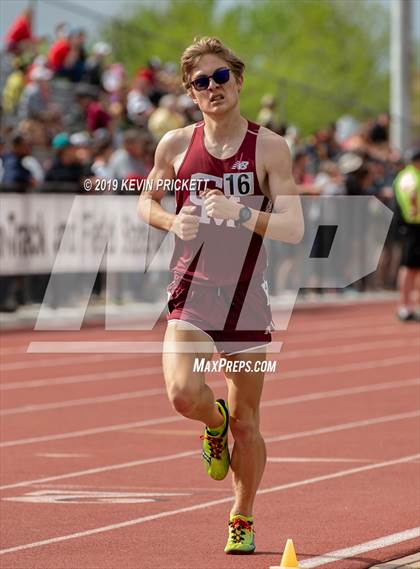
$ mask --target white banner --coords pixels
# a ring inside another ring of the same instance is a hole
[[[167,270],[172,252],[173,239],[163,240],[165,233],[150,227],[137,217],[137,196],[96,195],[22,194],[0,194],[0,275],[34,274],[49,273],[53,267],[55,272],[87,272],[96,271],[103,257],[108,271],[143,272],[150,262],[159,245],[161,249],[152,266],[153,270]]]

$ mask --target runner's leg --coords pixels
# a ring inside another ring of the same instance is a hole
[[[219,427],[223,423],[223,419],[216,406],[213,392],[205,382],[205,376],[203,372],[194,371],[194,358],[205,358],[206,362],[212,358],[213,350],[213,343],[207,334],[197,328],[189,327],[185,322],[169,322],[165,336],[163,350],[163,368],[167,392],[170,401],[177,412],[190,419],[201,421],[211,429]],[[176,351],[176,343],[181,341],[184,345],[191,344],[191,351]],[[193,342],[200,342],[199,350],[194,350]]]
[[[264,378],[264,373],[260,372],[241,371],[236,373],[225,373],[228,387],[228,398],[230,417],[230,427],[234,440],[233,450],[231,456],[231,468],[233,472],[233,477],[235,496],[235,501],[230,513],[252,516],[253,505],[256,493],[262,478],[266,461],[266,453],[265,444],[259,429],[260,417],[259,408]],[[233,355],[227,356],[227,360],[250,360],[253,366],[256,361],[263,361],[267,358],[265,353],[251,351]]]

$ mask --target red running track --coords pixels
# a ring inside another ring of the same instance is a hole
[[[277,360],[277,371],[267,375],[263,397],[262,426],[269,458],[255,512],[257,555],[231,558],[223,554],[227,519],[232,497],[230,479],[217,484],[207,477],[199,459],[200,427],[175,415],[165,397],[159,354],[31,354],[25,352],[31,341],[139,341],[139,337],[127,332],[107,332],[93,328],[71,333],[4,333],[1,344],[1,418],[2,422],[1,463],[1,569],[41,569],[263,569],[278,564],[286,538],[293,537],[302,567],[330,567],[334,569],[362,569],[383,561],[413,553],[419,550],[420,490],[419,367],[420,325],[395,322],[391,303],[295,311],[287,332],[277,333],[275,339],[284,342],[282,351],[269,357]],[[214,373],[207,378],[219,397],[225,393],[223,377]],[[148,340],[159,340],[163,328],[152,331]]]

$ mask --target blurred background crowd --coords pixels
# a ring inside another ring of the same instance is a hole
[[[156,144],[167,131],[201,120],[200,112],[183,90],[177,64],[154,57],[139,67],[134,76],[116,59],[111,45],[104,41],[92,42],[83,29],[73,27],[65,22],[58,24],[49,40],[35,37],[31,25],[32,13],[28,7],[11,25],[3,41],[1,59],[1,73],[0,192],[27,193],[32,192],[58,192],[83,193],[83,181],[86,177],[113,179],[141,179],[147,176],[152,166]],[[337,120],[310,134],[302,135],[299,123],[289,124],[283,120],[277,95],[267,93],[262,98],[251,119],[283,135],[289,144],[293,159],[293,174],[302,195],[373,195],[395,211],[394,178],[404,166],[404,157],[391,149],[389,141],[389,115],[384,111],[361,122],[349,116],[339,116]],[[397,217],[391,227],[378,270],[374,276],[356,285],[356,289],[395,289],[400,253],[400,231]],[[15,310],[20,304],[34,302],[31,286],[21,286],[23,275],[10,287],[10,277],[3,277],[1,310]],[[96,291],[100,296],[100,282]]]

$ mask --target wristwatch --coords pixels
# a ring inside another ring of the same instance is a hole
[[[252,214],[251,210],[248,206],[244,206],[240,209],[239,213],[239,217],[238,219],[234,221],[236,227],[238,227],[249,220],[251,218]]]

